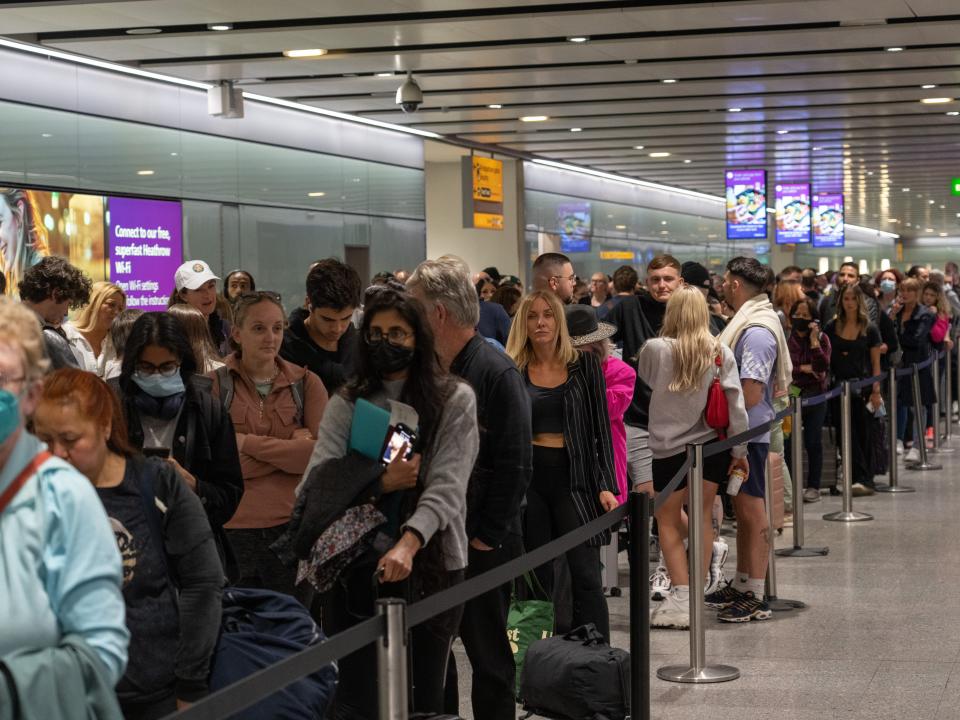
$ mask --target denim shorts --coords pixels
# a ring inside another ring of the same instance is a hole
[[[747,446],[748,450],[749,476],[742,486],[740,492],[745,492],[752,497],[765,498],[765,484],[767,460],[769,453],[770,443],[756,443],[750,442]]]

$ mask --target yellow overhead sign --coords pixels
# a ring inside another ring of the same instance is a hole
[[[630,261],[634,260],[634,253],[631,251],[600,251],[600,259],[605,260],[621,260]]]
[[[462,172],[463,224],[465,228],[471,228],[493,230],[504,230],[503,205],[503,162],[492,158],[473,156],[462,158]]]

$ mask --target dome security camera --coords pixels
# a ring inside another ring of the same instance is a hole
[[[396,95],[395,103],[399,105],[404,113],[415,113],[423,101],[423,94],[420,87],[412,77],[412,73],[408,72],[407,78],[404,82],[398,89]]]

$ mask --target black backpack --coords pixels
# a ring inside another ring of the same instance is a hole
[[[624,650],[610,647],[592,623],[577,628],[566,634],[536,641],[529,646],[522,669],[519,694],[525,710],[545,717],[563,720],[625,720],[630,714],[630,654]]]
[[[221,366],[215,372],[219,382],[221,402],[226,413],[229,414],[230,407],[235,393],[234,388],[234,382],[229,368],[225,366]],[[290,390],[297,408],[297,413],[296,420],[298,425],[303,426],[304,390],[304,382],[302,377],[290,385]]]

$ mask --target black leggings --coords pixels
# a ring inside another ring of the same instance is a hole
[[[566,448],[547,448],[534,445],[533,450],[533,477],[527,492],[527,505],[524,517],[524,537],[527,550],[532,550],[582,526],[573,499],[567,452]],[[609,642],[609,614],[602,586],[600,548],[584,543],[565,553],[572,579],[573,627],[592,622]],[[552,562],[536,568],[536,575],[546,591],[552,594],[554,583]]]

